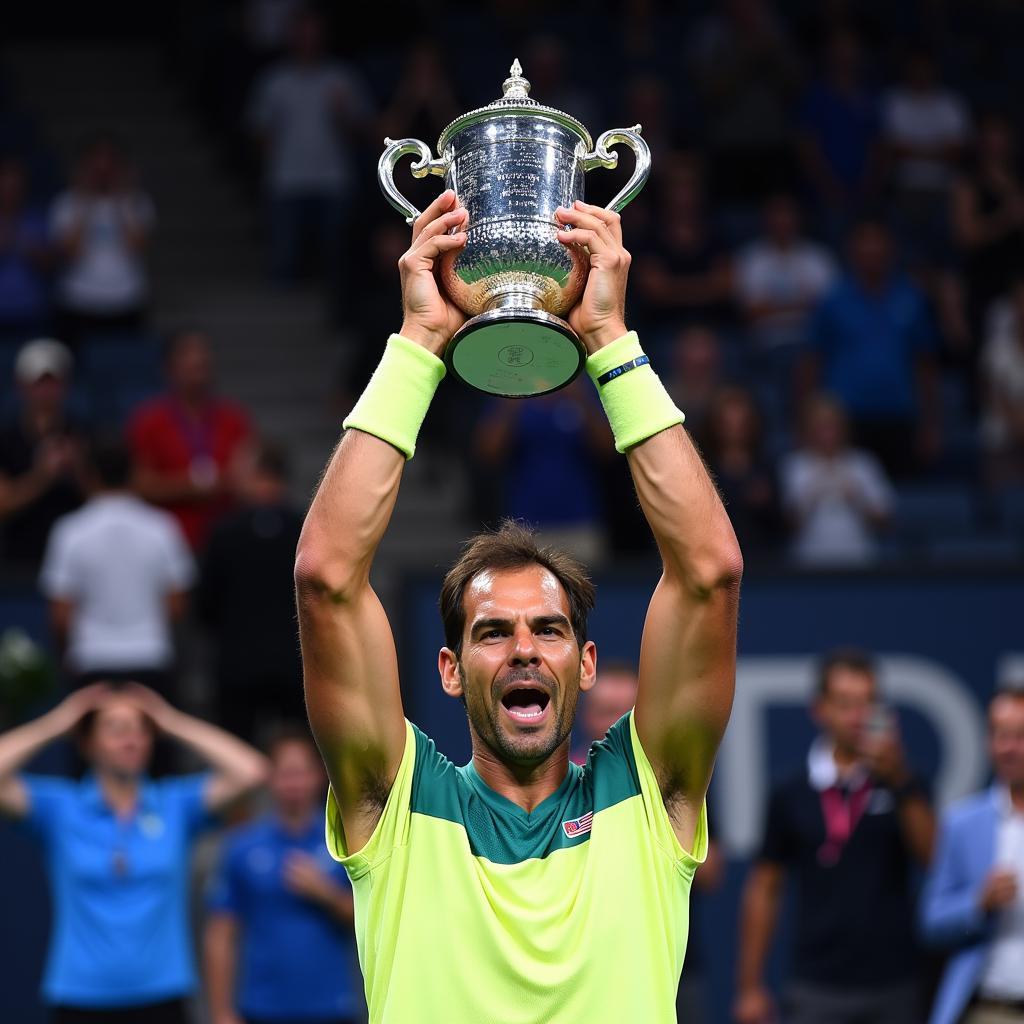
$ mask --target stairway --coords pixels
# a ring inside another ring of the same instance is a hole
[[[323,300],[317,289],[282,290],[268,283],[259,210],[224,169],[213,146],[185,107],[176,84],[162,73],[156,45],[140,40],[112,42],[20,42],[6,48],[1,56],[17,91],[19,104],[36,118],[41,134],[69,166],[78,141],[94,132],[114,130],[138,165],[140,181],[156,202],[158,221],[150,258],[154,295],[153,325],[159,330],[191,322],[206,327],[213,341],[221,390],[248,407],[262,431],[286,444],[293,458],[295,500],[304,507],[338,434],[341,412],[332,401],[345,350],[346,338],[326,325]],[[395,568],[404,567],[426,569],[445,564],[467,529],[461,512],[466,482],[457,461],[438,451],[410,463],[392,526],[381,552],[382,582],[386,591],[396,584]]]

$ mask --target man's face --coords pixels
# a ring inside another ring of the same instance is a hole
[[[862,671],[844,666],[836,666],[829,672],[828,681],[825,691],[817,700],[814,707],[814,717],[818,724],[841,751],[856,755],[861,749],[867,726],[876,698],[876,686],[872,676]]]
[[[325,777],[320,759],[310,744],[298,740],[279,743],[273,754],[269,788],[276,807],[281,811],[297,813],[309,812],[318,807],[325,787]]]
[[[137,777],[146,770],[152,753],[153,743],[153,732],[144,715],[132,702],[114,696],[98,710],[86,747],[86,755],[95,768],[124,777]]]
[[[204,334],[197,332],[180,339],[171,357],[169,368],[170,381],[174,390],[182,394],[202,394],[210,389],[212,378],[212,366],[209,345]]]
[[[1024,694],[1007,694],[998,697],[991,703],[989,715],[990,732],[989,736],[991,756],[996,776],[1004,784],[1013,788],[1024,787]]]
[[[891,251],[888,233],[879,225],[870,224],[859,227],[855,232],[851,241],[850,252],[851,265],[857,277],[869,283],[880,281],[888,275],[891,264]]]
[[[466,614],[461,659],[445,647],[438,658],[443,685],[449,696],[464,697],[474,742],[480,741],[503,762],[528,768],[542,763],[569,739],[580,691],[592,687],[595,661],[594,645],[588,642],[581,653],[572,629],[567,595],[555,576],[541,566],[533,565],[516,570],[480,572],[468,585],[463,598]]]

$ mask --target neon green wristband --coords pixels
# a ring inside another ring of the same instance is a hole
[[[684,414],[677,408],[644,354],[636,332],[630,332],[588,357],[586,368],[598,391],[614,435],[616,451],[622,453],[651,436],[684,421]]]
[[[391,334],[383,356],[361,396],[343,423],[344,428],[354,428],[373,435],[402,451],[408,460],[414,455],[417,436],[437,387],[446,372],[442,361],[423,347],[397,334]]]

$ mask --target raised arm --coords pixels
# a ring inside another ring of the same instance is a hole
[[[734,686],[737,616],[742,557],[728,517],[700,457],[684,429],[678,423],[674,408],[646,366],[634,367],[602,384],[605,371],[614,371],[622,355],[628,363],[640,353],[635,341],[627,340],[623,312],[629,255],[623,247],[619,215],[596,207],[578,203],[560,219],[574,226],[562,241],[586,243],[590,251],[591,269],[586,292],[569,318],[589,349],[588,369],[596,379],[620,449],[625,449],[638,496],[661,553],[664,568],[647,613],[641,648],[639,689],[635,712],[636,731],[657,774],[679,841],[688,849],[692,844],[713,761],[730,713]]]
[[[30,722],[0,735],[0,815],[16,818],[26,817],[31,811],[29,792],[19,776],[21,768],[50,743],[68,734],[84,715],[100,706],[111,691],[109,685],[98,683],[75,691],[49,712]]]
[[[407,453],[397,446],[399,432],[383,429],[390,415],[399,420],[409,404],[399,394],[382,395],[372,382],[346,422],[352,424],[331,457],[306,518],[297,550],[295,577],[307,710],[341,812],[347,846],[352,853],[365,845],[375,827],[404,753],[405,729],[394,640],[384,609],[369,583],[371,565],[395,504]],[[465,210],[455,209],[454,192],[443,193],[415,222],[411,249],[400,260],[404,314],[401,337],[426,351],[401,350],[402,357],[427,368],[430,360],[440,368],[439,356],[464,317],[438,290],[433,267],[443,252],[465,245],[465,234],[446,234],[465,220]],[[374,378],[379,385],[390,368],[383,361]],[[413,379],[395,380],[396,387],[414,386]],[[389,346],[387,359],[400,353]],[[372,429],[391,438],[382,440]]]
[[[156,692],[138,684],[132,683],[119,688],[118,692],[130,698],[153,722],[162,734],[192,750],[212,767],[213,774],[202,796],[206,809],[215,814],[221,813],[242,797],[265,782],[269,771],[268,759],[247,743],[219,727],[178,710],[169,704]]]

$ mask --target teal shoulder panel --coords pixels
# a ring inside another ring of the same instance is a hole
[[[471,854],[498,864],[513,864],[548,856],[551,852],[588,842],[594,814],[640,793],[627,716],[614,725],[604,740],[592,746],[585,768],[571,764],[565,780],[554,793],[529,813],[488,787],[471,763],[459,768],[437,750],[435,743],[415,726],[416,758],[411,797],[411,813],[447,820],[464,828]]]

